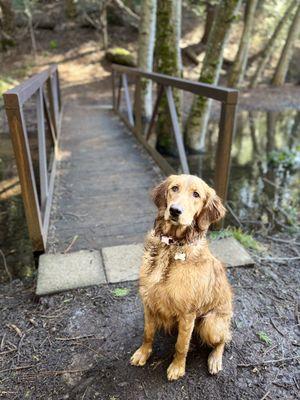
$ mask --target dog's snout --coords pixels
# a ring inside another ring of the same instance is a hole
[[[170,215],[175,218],[179,217],[179,215],[181,215],[183,211],[183,209],[180,205],[174,204],[171,206],[170,207]]]

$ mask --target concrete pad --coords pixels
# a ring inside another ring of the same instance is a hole
[[[133,244],[131,245],[123,245],[103,248],[102,252],[106,274],[109,283],[137,280],[139,277],[139,272],[142,260],[143,253],[144,249],[143,244]]]
[[[232,237],[230,237],[212,241],[208,244],[213,255],[221,261],[228,267],[237,267],[254,265],[254,262],[248,253],[245,249],[236,239]]]
[[[131,245],[123,245],[103,248],[102,252],[106,274],[109,283],[113,283],[126,281],[137,280],[139,277],[139,270],[141,265],[143,252],[143,244],[135,244]],[[243,246],[233,238],[225,238],[210,242],[209,245],[213,255],[229,267],[235,267],[252,265],[254,263],[250,256]]]
[[[44,295],[61,291],[93,285],[97,285],[106,282],[101,256],[99,251],[90,250],[84,250],[65,254],[44,254],[39,259],[38,277],[37,282],[36,295]]]

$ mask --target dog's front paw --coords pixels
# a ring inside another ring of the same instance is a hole
[[[216,374],[222,370],[222,355],[216,354],[215,351],[212,351],[209,356],[208,359],[208,369],[210,374]]]
[[[182,365],[182,363],[179,363],[175,361],[173,361],[168,368],[167,372],[167,376],[169,381],[176,380],[184,376],[185,374],[185,365]]]
[[[130,362],[132,365],[137,366],[141,366],[145,365],[151,353],[151,349],[148,349],[142,346],[132,355]]]

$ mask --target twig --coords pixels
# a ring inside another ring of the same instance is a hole
[[[68,247],[66,248],[64,252],[65,254],[68,253],[68,252],[72,247],[78,238],[80,236],[76,235],[75,235],[72,240]]]
[[[6,372],[10,372],[23,370],[33,368],[37,365],[29,365],[27,366],[21,366],[13,368],[9,368],[1,370],[0,369],[0,374]]]
[[[12,352],[18,351],[15,349],[10,349],[12,350],[3,351],[5,352],[0,352],[0,356],[11,353]]]
[[[270,394],[270,390],[268,390],[265,394],[260,400],[265,400],[268,396]]]
[[[281,362],[291,361],[300,358],[300,354],[299,356],[288,357],[275,360],[268,360],[255,363],[243,364],[239,364],[236,366],[244,368],[258,366],[262,365],[273,364]]]
[[[12,281],[12,276],[9,270],[7,265],[6,258],[2,250],[0,248],[0,253],[2,257],[5,270],[7,275],[8,275],[10,281],[10,285]]]
[[[7,333],[4,333],[2,338],[0,346],[0,350],[2,350],[4,347],[5,340],[6,334]]]
[[[64,341],[70,341],[84,339],[89,338],[95,336],[94,334],[88,334],[90,335],[85,335],[74,337],[64,337],[66,338],[60,337],[56,337],[55,340]]]
[[[90,370],[90,368],[85,368],[87,369],[68,370],[55,370],[51,371],[47,370],[41,370],[39,373],[39,375],[61,375],[67,373],[71,374],[74,373],[81,373],[86,372]]]
[[[285,240],[277,238],[275,238],[271,236],[267,236],[265,237],[273,241],[277,242],[290,244],[300,246],[300,242],[297,242]]]
[[[285,335],[275,324],[272,318],[270,316],[270,321],[272,325],[277,332],[284,337]]]

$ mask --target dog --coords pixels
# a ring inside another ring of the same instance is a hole
[[[151,354],[154,337],[156,330],[162,328],[167,332],[177,327],[178,333],[174,357],[167,371],[167,377],[170,381],[179,379],[185,375],[186,359],[192,333],[196,333],[204,344],[211,346],[212,350],[208,358],[208,370],[210,374],[215,374],[222,370],[222,358],[225,344],[231,340],[232,297],[232,289],[227,279],[225,269],[220,261],[211,254],[206,239],[206,234],[210,225],[217,222],[225,216],[225,209],[215,191],[200,178],[190,175],[171,175],[154,189],[152,193],[153,200],[158,209],[158,214],[154,224],[154,228],[146,237],[142,267],[140,271],[139,290],[144,308],[144,330],[143,343],[131,357],[131,364],[137,366],[144,366]]]

